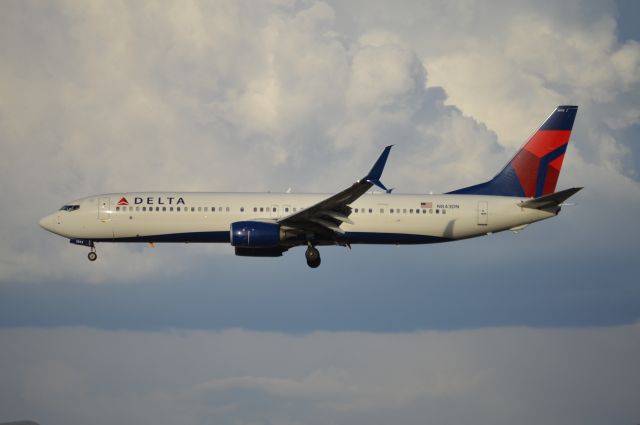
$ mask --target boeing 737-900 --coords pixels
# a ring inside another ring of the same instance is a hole
[[[490,181],[437,195],[416,195],[392,194],[380,180],[392,146],[387,146],[367,174],[347,188],[334,195],[282,193],[254,193],[130,192],[95,195],[72,201],[40,221],[40,227],[69,239],[71,243],[90,247],[89,260],[95,261],[97,257],[95,244],[99,242],[192,242],[230,243],[238,256],[277,257],[295,246],[306,246],[306,263],[313,268],[320,266],[319,246],[335,245],[349,247],[354,244],[422,244],[460,240],[507,230],[517,231],[534,222],[557,216],[564,201],[582,188],[574,188],[554,192],[577,111],[577,106],[558,106],[555,110],[502,170]],[[374,185],[385,192],[372,193]]]

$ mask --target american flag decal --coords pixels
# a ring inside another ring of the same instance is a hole
[[[432,202],[421,202],[421,208],[432,208]]]

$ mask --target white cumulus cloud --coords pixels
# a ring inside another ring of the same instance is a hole
[[[564,173],[560,184],[578,185],[590,176],[574,174],[590,163],[609,180],[637,173],[627,159],[634,148],[616,139],[618,132],[640,123],[638,95],[640,52],[637,41],[617,39],[615,13],[609,6],[575,0],[561,4],[518,2],[494,6],[473,2],[409,2],[393,6],[385,2],[350,3],[300,2],[182,2],[177,4],[60,2],[44,7],[24,2],[5,2],[0,7],[0,144],[0,177],[5,200],[1,206],[0,281],[30,281],[51,278],[111,282],[131,279],[117,270],[130,267],[134,276],[150,276],[166,262],[140,254],[132,267],[125,264],[134,247],[99,248],[122,266],[87,269],[81,251],[37,228],[37,220],[70,199],[99,193],[140,190],[281,191],[293,186],[293,191],[338,191],[360,176],[386,144],[396,144],[384,180],[399,192],[445,191],[489,179],[558,103],[580,104],[572,146],[565,164],[579,164]]]

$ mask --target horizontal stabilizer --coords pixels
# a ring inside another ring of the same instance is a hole
[[[522,202],[518,205],[523,208],[538,209],[540,210],[557,208],[566,200],[582,189],[582,186],[577,188],[572,188],[564,190]]]

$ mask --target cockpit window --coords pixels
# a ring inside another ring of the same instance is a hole
[[[65,205],[60,208],[61,211],[67,211],[69,212],[74,211],[79,209],[81,207],[78,205]]]

